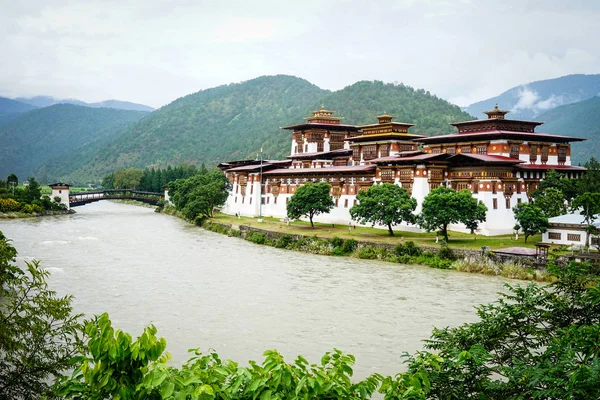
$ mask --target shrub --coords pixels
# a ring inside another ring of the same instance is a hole
[[[351,253],[355,251],[358,245],[357,241],[353,239],[348,239],[343,242],[341,249],[342,253],[347,254]]]
[[[288,234],[285,235],[280,237],[275,243],[275,247],[278,248],[286,248],[293,242],[293,238]]]
[[[258,244],[265,244],[267,240],[267,239],[264,233],[252,231],[247,231],[245,239],[248,241]]]
[[[442,245],[437,255],[440,258],[446,260],[455,260],[456,256],[452,250],[446,245]]]
[[[334,247],[334,248],[343,246],[345,240],[337,237],[333,237],[330,242],[332,247]]]
[[[383,248],[379,248],[370,246],[366,246],[358,249],[358,253],[357,254],[358,258],[363,259],[385,259],[387,255],[387,250]]]
[[[404,256],[419,256],[423,253],[422,249],[418,247],[411,241],[410,241],[403,244],[398,244],[394,249],[394,254],[399,257]]]

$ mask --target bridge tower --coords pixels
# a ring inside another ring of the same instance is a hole
[[[70,208],[70,199],[69,201],[70,187],[72,185],[60,182],[59,182],[49,185],[52,190],[51,198],[54,202],[55,197],[59,197],[61,199],[60,203],[66,205],[68,211]]]

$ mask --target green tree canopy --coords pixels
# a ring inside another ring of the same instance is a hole
[[[533,196],[536,200],[539,195],[545,193],[547,189],[552,188],[560,190],[564,196],[566,200],[570,200],[574,198],[577,194],[577,181],[568,178],[563,174],[559,173],[554,170],[549,170],[546,175],[544,179],[540,183],[538,189],[534,192]]]
[[[198,217],[202,218],[213,216],[213,208],[223,205],[227,199],[230,188],[230,183],[222,172],[217,169],[209,169],[203,168],[195,175],[186,179],[179,179],[175,181],[169,191],[169,194],[176,208],[181,211],[186,218],[190,220],[194,220]]]
[[[528,237],[540,233],[546,232],[548,227],[548,218],[540,207],[533,203],[522,203],[516,205],[513,209],[514,215],[516,220],[522,229],[525,236],[525,242],[527,242]]]
[[[354,206],[350,209],[350,214],[353,220],[365,224],[370,223],[373,225],[378,224],[387,226],[390,235],[394,235],[392,226],[399,224],[404,221],[411,223],[415,223],[415,217],[413,213],[417,205],[416,199],[412,198],[405,189],[394,184],[388,183],[372,186],[367,190],[361,190],[357,195],[358,204]]]
[[[545,190],[536,194],[534,203],[543,211],[547,218],[550,218],[566,214],[567,210],[567,206],[563,192],[561,190],[554,187],[547,187]]]
[[[423,202],[421,214],[419,218],[419,225],[428,231],[439,230],[447,242],[448,240],[448,234],[447,229],[449,224],[463,223],[473,232],[477,227],[480,222],[484,222],[486,218],[487,207],[483,203],[474,198],[469,190],[464,190],[457,192],[452,189],[441,186],[431,191],[425,198]]]
[[[596,218],[596,215],[600,214],[600,193],[592,192],[594,193],[586,192],[576,197],[573,201],[571,205],[572,211],[580,212],[584,218],[584,222],[589,226],[591,225]],[[589,235],[593,230],[590,228],[586,230],[586,246],[589,247]],[[597,190],[600,190],[598,187]]]
[[[593,157],[591,157],[589,161],[584,164],[584,165],[587,170],[583,175],[577,182],[577,190],[578,194],[591,193],[600,191],[600,162]]]
[[[80,316],[72,314],[71,296],[57,297],[55,292],[49,290],[46,282],[49,274],[40,267],[38,261],[26,262],[26,272],[13,264],[17,253],[0,231],[0,399],[29,399],[38,398],[48,391],[52,378],[60,376],[63,372],[71,367],[70,361],[79,349],[80,342],[79,337],[81,327],[78,321]]]
[[[330,194],[331,186],[324,182],[314,183],[308,182],[298,188],[287,204],[287,214],[289,218],[296,219],[305,216],[309,218],[312,227],[314,228],[313,217],[322,213],[328,213],[334,206],[334,202]]]
[[[121,169],[114,172],[114,189],[128,189],[137,190],[140,186],[141,180],[144,172],[140,169],[134,168],[130,168],[128,169]]]

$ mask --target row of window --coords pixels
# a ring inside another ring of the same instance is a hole
[[[511,209],[511,199],[509,198],[505,198],[505,205],[506,209]],[[493,198],[492,200],[493,204],[493,209],[498,209],[498,200],[497,198]],[[517,200],[517,204],[521,204],[522,201],[519,197]]]
[[[577,234],[567,233],[567,241],[580,242],[581,240],[581,234]],[[549,232],[548,235],[549,239],[554,240],[561,240],[562,236],[563,235],[559,232]]]

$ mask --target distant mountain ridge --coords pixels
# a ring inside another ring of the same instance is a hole
[[[31,105],[39,108],[51,106],[57,104],[70,104],[95,108],[111,108],[124,110],[141,111],[150,112],[156,110],[149,106],[141,104],[117,100],[107,100],[93,103],[89,103],[75,99],[59,99],[49,96],[34,96],[36,97],[26,98],[21,97],[14,100]]]
[[[0,124],[16,118],[21,114],[25,112],[30,111],[36,108],[35,106],[15,100],[3,97],[0,97]]]
[[[466,108],[467,112],[479,118],[484,111],[492,109],[496,103],[502,109],[510,110],[512,113],[506,118],[530,120],[542,120],[541,115],[553,108],[582,101],[600,95],[600,74],[591,75],[575,74],[552,79],[532,82],[514,87],[497,96],[481,101],[472,104]]]
[[[589,99],[579,102],[558,107],[551,110],[539,116],[540,120],[545,121],[544,125],[540,126],[537,130],[544,132],[586,138],[585,142],[572,143],[572,163],[575,165],[579,164],[583,165],[593,155],[596,159],[600,159],[600,97],[596,96]]]
[[[279,127],[303,122],[303,118],[323,104],[329,109],[336,111],[336,116],[344,117],[343,123],[360,124],[376,123],[375,116],[385,112],[396,116],[396,120],[416,124],[410,132],[430,135],[454,132],[454,128],[447,123],[473,119],[458,107],[421,89],[416,90],[404,85],[386,84],[379,81],[361,81],[335,92],[324,90],[303,79],[285,75],[261,77],[240,83],[226,85],[200,91],[178,99],[156,111],[126,130],[123,135],[97,153],[89,163],[63,178],[74,180],[97,179],[117,168],[177,165],[184,162],[198,164],[216,165],[220,162],[236,159],[255,157],[262,147],[264,158],[281,158],[290,154],[291,132],[279,130]]]
[[[149,115],[149,112],[86,107],[67,104],[59,104],[22,113],[16,118],[0,126],[0,178],[14,172],[21,180],[34,175],[44,183],[69,172],[82,165],[101,148],[120,135],[130,125]]]

